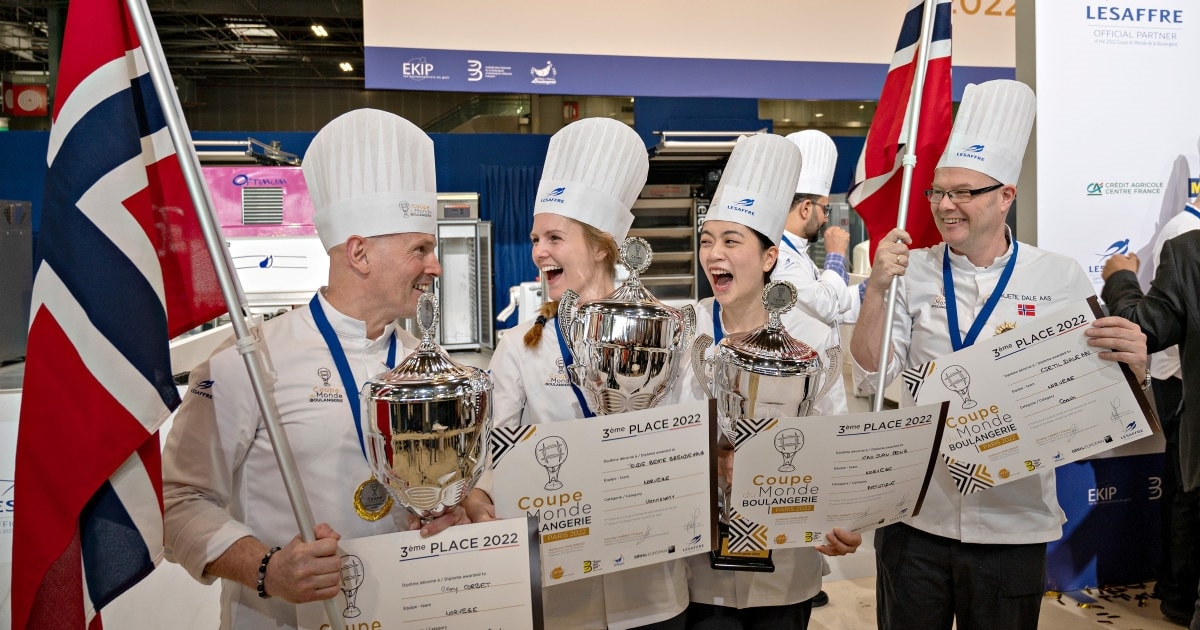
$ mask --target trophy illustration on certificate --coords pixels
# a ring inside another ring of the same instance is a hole
[[[840,376],[840,348],[832,347],[827,350],[828,366],[813,348],[789,335],[783,327],[780,316],[796,304],[797,292],[790,282],[773,281],[763,289],[762,300],[768,314],[768,323],[750,332],[724,336],[711,358],[705,358],[706,351],[713,343],[713,337],[702,335],[697,338],[692,351],[693,369],[707,395],[716,400],[722,448],[731,450],[737,442],[734,425],[737,420],[803,416],[812,415],[814,405]],[[731,480],[719,479],[722,501],[719,550],[711,552],[711,565],[717,569],[756,571],[774,571],[769,549],[762,549],[745,528],[729,526],[739,516],[732,507]],[[781,431],[774,443],[785,460],[779,471],[794,470],[792,459],[803,445],[803,434],[794,435]]]
[[[568,452],[566,440],[559,436],[550,436],[541,440],[534,449],[535,456],[538,462],[547,470],[548,480],[544,487],[545,490],[555,490],[560,489],[564,486],[558,477],[561,467],[566,460]]]
[[[354,618],[360,616],[361,610],[355,604],[357,593],[363,582],[365,573],[361,560],[353,554],[342,555],[341,578],[341,590],[348,604],[342,614],[343,618]]]
[[[563,295],[558,308],[559,331],[574,361],[566,368],[572,383],[581,390],[589,408],[596,414],[606,415],[653,408],[662,401],[678,377],[680,364],[684,360],[696,328],[695,309],[690,305],[677,309],[660,302],[643,287],[638,275],[649,268],[652,257],[651,247],[643,238],[631,237],[625,240],[620,249],[620,261],[630,272],[629,277],[608,298],[580,301],[579,295],[569,289]]]
[[[957,393],[962,399],[962,409],[968,409],[974,408],[979,403],[971,399],[969,392],[970,380],[970,375],[965,368],[957,365],[950,365],[942,371],[941,378],[942,382],[948,389]]]
[[[393,369],[369,380],[362,388],[362,431],[367,459],[374,477],[400,503],[426,522],[460,504],[471,491],[483,470],[491,422],[492,382],[484,370],[455,363],[432,339],[438,316],[437,297],[424,293],[418,302],[417,317],[422,339],[418,348]]]
[[[783,463],[776,469],[780,472],[794,472],[796,469],[792,462],[796,454],[804,445],[804,435],[800,430],[793,428],[788,428],[777,433],[774,439],[774,447],[783,457]]]

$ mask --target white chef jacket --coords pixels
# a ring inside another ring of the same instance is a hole
[[[254,536],[269,547],[285,546],[299,531],[241,355],[227,344],[191,373],[189,385],[165,445],[163,463],[166,556],[206,585],[216,579],[203,570],[241,537]],[[345,540],[407,529],[407,511],[397,504],[384,518],[370,523],[355,513],[352,499],[357,486],[371,477],[346,396],[358,396],[358,391],[345,392],[331,354],[307,306],[267,321],[263,326],[268,370],[274,377],[272,391],[316,521],[329,523]],[[378,339],[366,339],[366,325],[335,310],[320,296],[320,303],[345,352],[358,387],[387,369],[385,362],[393,331],[397,336],[396,362],[403,360],[419,343],[413,336],[389,323]],[[221,599],[221,628],[296,628],[296,606],[280,598],[260,599],[255,588],[223,579]]]
[[[546,628],[580,629],[629,628],[667,620],[683,612],[688,605],[687,568],[682,559],[665,562],[543,588],[543,606]],[[493,381],[493,422],[495,426],[512,426],[545,423],[583,418],[584,414],[572,389],[563,365],[556,318],[545,323],[539,345],[533,349],[525,347],[523,338],[535,321],[530,319],[505,332],[493,353],[489,368]]]
[[[826,360],[825,349],[831,347],[841,347],[840,324],[844,315],[850,311],[854,295],[840,274],[832,270],[819,270],[808,255],[809,241],[786,230],[779,246],[779,258],[771,277],[772,281],[788,281],[797,288],[797,303],[793,308],[781,315],[782,322],[790,334],[814,348]],[[847,396],[843,379],[837,378],[827,395],[830,413],[848,414]],[[845,361],[846,352],[844,347],[841,360]]]
[[[1167,241],[1186,232],[1196,229],[1200,229],[1200,218],[1185,209],[1165,223],[1160,231],[1154,246],[1152,260],[1150,261],[1152,274],[1157,270],[1160,260],[1163,244]],[[1165,380],[1171,378],[1182,378],[1182,372],[1178,346],[1176,345],[1152,354],[1150,364],[1151,376],[1156,379]],[[1197,207],[1190,202],[1187,207],[1195,211]]]
[[[939,458],[920,514],[907,523],[929,533],[969,543],[1021,544],[1047,542],[1060,538],[1065,515],[1057,502],[1054,469],[963,497],[954,486],[945,463]],[[952,353],[942,279],[943,243],[927,249],[912,250],[906,275],[899,277],[891,342],[894,353],[887,370],[889,383],[903,370]],[[1054,312],[1068,302],[1076,302],[1096,294],[1092,284],[1077,261],[1020,242],[1017,262],[1005,291],[979,335],[979,340],[993,337],[1000,325],[1020,325],[1029,318]],[[1011,246],[988,267],[977,268],[964,256],[950,253],[960,330],[964,338],[996,285],[1013,250]],[[855,384],[869,393],[874,392],[877,366],[864,367],[852,360]],[[915,404],[906,389],[903,406]]]
[[[711,569],[709,554],[688,557],[687,561],[691,572],[690,589],[691,600],[698,603],[737,608],[790,605],[808,600],[817,595],[821,588],[822,576],[830,571],[821,554],[812,548],[774,549],[772,556],[776,571],[770,573]],[[713,337],[712,298],[705,298],[697,304],[697,335],[706,334]],[[702,400],[706,398],[689,364],[681,384],[683,400]]]

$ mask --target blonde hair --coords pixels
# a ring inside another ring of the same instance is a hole
[[[607,264],[606,270],[610,278],[615,278],[616,270],[616,264],[619,253],[618,247],[615,241],[610,235],[595,227],[574,219],[570,219],[582,227],[585,242],[593,249],[602,251],[605,256],[604,260]],[[528,330],[523,338],[525,348],[535,348],[539,346],[544,327],[548,319],[554,317],[557,313],[559,301],[546,302],[539,308],[537,317],[533,326]]]

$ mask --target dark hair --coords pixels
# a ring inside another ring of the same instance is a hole
[[[776,245],[773,241],[763,234],[752,228],[748,228],[758,239],[763,251],[776,246]],[[778,256],[775,262],[770,269],[764,272],[764,285],[770,282],[772,273],[778,262]]]
[[[794,209],[799,204],[805,201],[810,201],[814,203],[818,202],[823,196],[811,193],[795,193],[793,197],[791,208]]]

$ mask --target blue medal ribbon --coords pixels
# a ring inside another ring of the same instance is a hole
[[[1018,252],[1018,242],[1013,239],[1012,244],[1012,253],[1006,265],[996,286],[969,330],[966,339],[962,338],[958,323],[957,306],[954,291],[953,274],[949,254],[950,246],[946,244],[943,259],[943,281],[947,312],[947,321],[954,352],[973,345],[993,311],[1005,289],[1014,270]]]
[[[782,243],[786,245],[796,253],[799,254],[801,253],[798,247],[796,247],[787,237],[785,233],[782,237]]]
[[[1190,205],[1185,205],[1184,210],[1188,212],[1200,220],[1200,211]]]
[[[585,418],[590,418],[595,416],[587,404],[582,392],[571,378],[568,368],[573,364],[573,356],[568,347],[560,330],[555,326],[554,330],[563,360],[564,370],[564,374],[578,401]],[[554,319],[552,317],[547,324]]]
[[[714,298],[713,305],[713,312],[712,314],[713,326],[714,348],[723,339],[724,333],[720,318],[720,304]]]
[[[314,295],[309,304],[310,312],[319,331],[322,335],[333,359],[346,393],[345,398],[350,406],[361,450],[366,458],[365,443],[360,420],[361,413],[358,389],[345,352],[332,326],[323,311],[318,296]],[[394,331],[390,339],[386,365],[389,369],[394,367],[396,350],[396,335]]]

